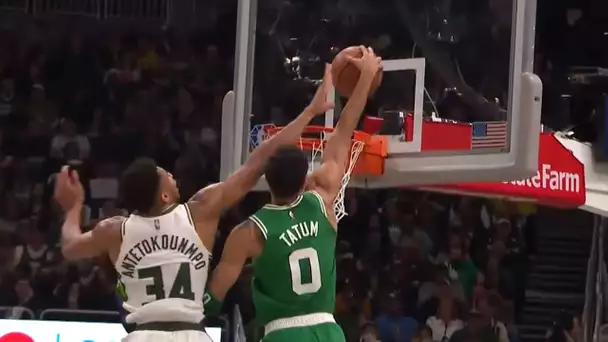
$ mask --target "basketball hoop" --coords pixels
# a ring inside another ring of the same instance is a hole
[[[373,177],[382,175],[384,172],[384,162],[387,155],[387,137],[372,135],[359,131],[355,131],[352,138],[350,152],[344,175],[341,182],[341,188],[334,202],[334,209],[336,217],[338,221],[347,215],[344,205],[344,196],[345,190],[352,177]],[[319,165],[329,135],[334,131],[334,127],[314,126],[308,126],[296,144],[301,149],[310,153],[311,161],[309,164],[309,172],[314,171],[315,165]],[[261,136],[262,141],[268,139],[278,133],[284,127],[276,127],[273,125],[264,125],[260,130],[264,132]]]

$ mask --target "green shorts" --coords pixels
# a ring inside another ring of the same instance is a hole
[[[345,336],[340,326],[335,323],[322,323],[315,325],[303,327],[286,328],[273,331],[266,335],[262,340],[262,342],[345,342]]]

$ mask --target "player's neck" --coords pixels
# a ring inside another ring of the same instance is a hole
[[[147,213],[140,215],[142,216],[146,216],[150,217],[161,216],[165,214],[170,211],[177,206],[177,203],[164,204],[164,202],[162,205],[156,206],[153,208]]]
[[[300,196],[302,194],[298,194],[294,196],[289,198],[277,198],[273,196],[272,195],[271,202],[272,204],[278,206],[286,206],[290,205],[296,201]]]

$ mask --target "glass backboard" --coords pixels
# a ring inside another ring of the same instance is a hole
[[[498,181],[522,179],[535,174],[537,168],[542,84],[533,72],[536,2],[525,0],[473,0],[463,1],[437,0],[420,2],[412,0],[379,1],[371,0],[308,1],[300,0],[263,2],[239,0],[234,90],[225,97],[222,127],[222,164],[221,175],[224,179],[245,161],[252,147],[252,132],[264,124],[285,125],[301,111],[311,98],[325,62],[330,62],[337,52],[346,47],[360,44],[372,46],[383,59],[384,77],[381,86],[369,102],[364,115],[383,118],[384,124],[379,134],[390,136],[385,174],[381,177],[353,181],[352,186],[385,187],[475,181]],[[333,95],[337,107],[313,124],[332,126],[339,120],[340,110],[347,99]]]

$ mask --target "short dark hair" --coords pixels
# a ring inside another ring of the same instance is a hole
[[[265,177],[271,192],[275,196],[281,198],[289,198],[295,196],[303,187],[308,171],[308,160],[304,152],[296,146],[283,146],[276,151],[268,161],[265,171]]]
[[[160,183],[160,178],[155,161],[150,158],[141,157],[131,163],[121,176],[119,187],[119,201],[121,206],[130,212],[135,211],[146,213],[152,209],[155,203]]]

